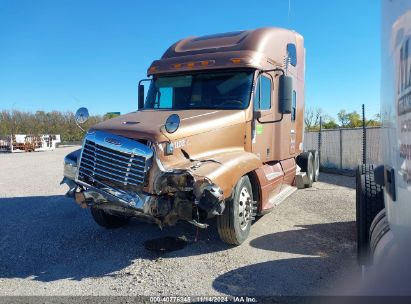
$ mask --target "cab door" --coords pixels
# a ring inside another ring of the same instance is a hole
[[[273,159],[272,143],[274,135],[273,123],[263,123],[265,122],[272,121],[274,117],[274,111],[272,103],[274,88],[274,82],[272,76],[269,74],[260,74],[258,77],[253,96],[253,103],[254,113],[252,135],[252,152],[256,154],[263,162],[267,162]]]

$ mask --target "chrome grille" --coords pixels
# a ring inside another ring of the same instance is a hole
[[[148,147],[135,141],[101,132],[87,137],[84,143],[78,173],[78,180],[99,188],[107,186],[124,189],[129,189],[132,187],[140,186],[146,181],[146,174],[149,168],[149,160],[152,152]],[[116,146],[119,142],[121,146]],[[116,144],[110,144],[114,141]]]

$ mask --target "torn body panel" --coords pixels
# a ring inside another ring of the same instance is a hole
[[[198,176],[202,176],[220,187],[225,198],[229,198],[232,194],[233,189],[240,178],[262,166],[262,162],[255,154],[238,150],[236,151],[232,151],[216,154],[209,157],[215,161],[211,162],[205,162],[201,164],[201,166],[192,169],[193,173]]]
[[[203,176],[198,175],[190,169],[178,169],[170,172],[164,172],[158,175],[155,181],[154,188],[155,195],[161,195],[169,197],[172,201],[172,214],[167,216],[167,221],[176,217],[185,220],[190,221],[194,219],[198,221],[211,217],[214,215],[220,215],[224,210],[224,205],[225,198],[223,194],[223,190],[209,179]]]
[[[168,171],[159,175],[154,183],[154,192],[158,193],[184,191],[188,191],[192,190],[199,207],[214,215],[223,213],[223,204],[216,202],[221,202],[231,197],[233,189],[240,178],[262,166],[262,162],[255,154],[244,151],[244,149],[225,149],[198,159],[193,159],[191,155],[185,150],[181,149],[185,159],[180,164],[179,169],[168,169]],[[162,163],[160,159],[157,155],[161,155],[161,151],[160,154],[156,153],[157,163]]]

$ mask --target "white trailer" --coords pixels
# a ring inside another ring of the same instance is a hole
[[[411,0],[382,0],[382,45],[381,112],[383,123],[381,146],[383,157],[383,163],[376,165],[361,165],[357,173],[357,196],[356,200],[358,249],[359,262],[362,266],[364,277],[369,273],[380,273],[376,277],[383,283],[379,286],[374,281],[373,290],[380,294],[405,294],[410,295],[409,280],[411,242]]]

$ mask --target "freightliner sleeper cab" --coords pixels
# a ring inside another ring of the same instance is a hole
[[[262,28],[250,30],[183,39],[170,46],[161,58],[153,62],[148,69],[148,78],[139,82],[138,110],[100,123],[88,130],[81,149],[70,154],[65,159],[65,181],[70,187],[69,192],[82,207],[91,207],[91,214],[98,224],[110,228],[125,225],[130,217],[144,217],[161,225],[174,225],[178,221],[186,221],[200,228],[207,228],[207,219],[216,216],[219,235],[224,242],[237,245],[246,239],[255,216],[269,212],[297,188],[308,187],[318,179],[319,169],[318,153],[314,151],[303,152],[303,135],[305,52],[302,36],[294,31],[278,28]],[[83,122],[88,116],[84,108],[77,113],[78,122]]]

